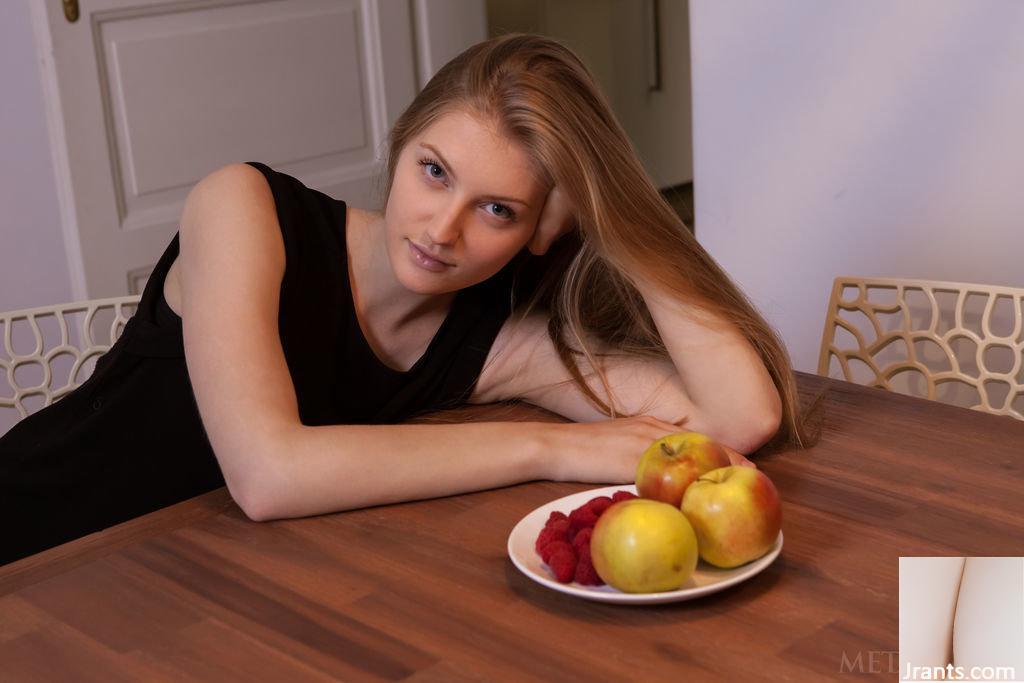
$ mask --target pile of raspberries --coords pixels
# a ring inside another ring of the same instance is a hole
[[[595,572],[591,559],[590,542],[593,528],[601,514],[611,505],[620,501],[639,497],[627,491],[618,491],[612,497],[604,496],[596,497],[570,512],[568,516],[558,511],[553,511],[535,542],[535,549],[560,583],[574,582],[584,585],[600,586],[606,584]]]

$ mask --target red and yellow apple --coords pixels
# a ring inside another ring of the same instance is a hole
[[[667,435],[655,441],[643,453],[638,463],[635,478],[637,493],[640,497],[661,501],[679,508],[686,489],[703,474],[714,469],[729,466],[731,462],[725,449],[706,435],[695,432],[681,432]]]
[[[683,497],[681,509],[691,524],[697,536],[700,558],[716,567],[729,568],[738,566],[765,555],[774,545],[781,527],[781,500],[776,488],[766,474],[754,468],[739,466],[728,466],[705,473],[689,486]]]
[[[618,590],[629,593],[643,593],[673,590],[682,586],[690,577],[696,568],[698,557],[698,544],[693,528],[679,508],[662,502],[643,498],[635,498],[614,503],[603,512],[594,527],[590,541],[590,550],[593,567],[601,579]]]

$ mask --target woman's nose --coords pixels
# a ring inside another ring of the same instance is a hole
[[[428,231],[428,235],[433,243],[450,245],[456,242],[462,230],[463,213],[461,207],[453,203],[438,215]]]

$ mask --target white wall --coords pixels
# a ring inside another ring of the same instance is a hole
[[[1024,287],[1024,26],[1024,3],[1017,0],[728,0],[690,0],[691,20],[696,236],[782,333],[798,370],[814,372],[831,281],[837,275],[905,277],[985,283]]]
[[[39,68],[29,5],[32,0],[3,0],[0,4],[0,312],[65,302],[73,298],[64,249]]]

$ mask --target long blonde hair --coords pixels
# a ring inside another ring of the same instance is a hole
[[[638,272],[644,281],[656,284],[696,311],[733,323],[759,353],[779,392],[783,408],[782,422],[774,440],[805,447],[814,441],[799,413],[799,399],[789,356],[778,335],[701,245],[651,181],[626,134],[587,68],[571,50],[551,37],[512,32],[474,45],[441,67],[394,124],[389,137],[384,197],[390,194],[399,155],[409,141],[445,114],[459,109],[496,124],[501,132],[520,145],[533,161],[537,177],[549,187],[557,183],[575,208],[576,230],[556,241],[542,258],[515,264],[519,282],[511,296],[524,295],[527,303],[513,312],[513,322],[521,321],[536,306],[551,313],[547,333],[580,390],[605,416],[618,417],[623,414],[597,396],[585,380],[574,357],[583,354],[598,376],[608,397],[613,393],[596,356],[611,355],[591,347],[593,342],[623,354],[647,358],[671,359],[632,275]]]

